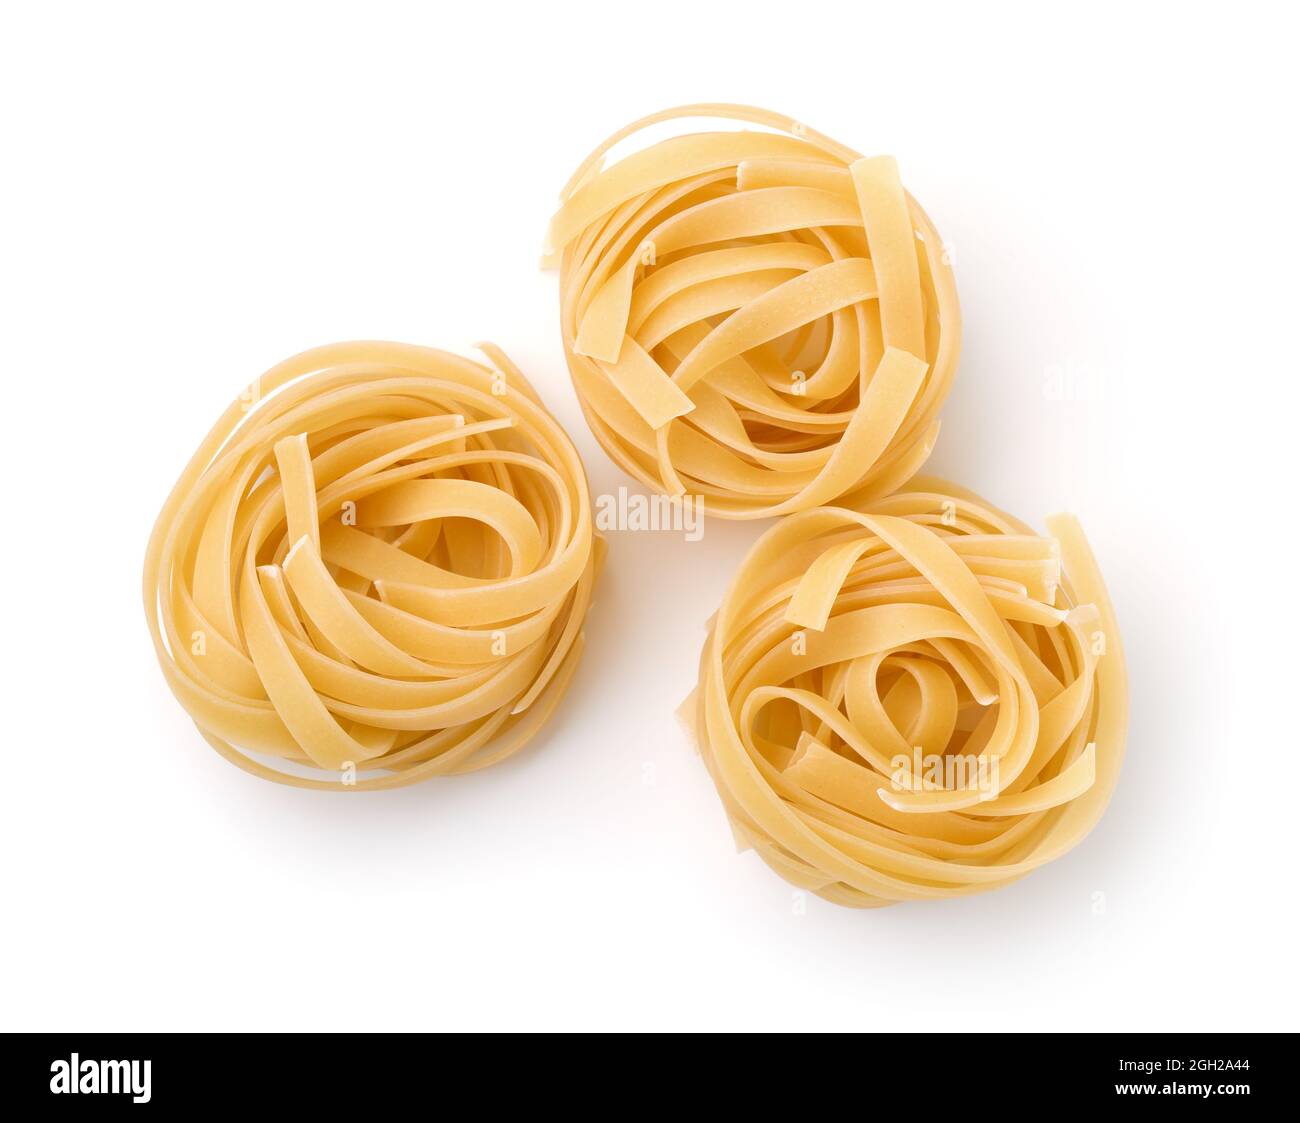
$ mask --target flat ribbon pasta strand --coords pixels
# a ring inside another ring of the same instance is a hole
[[[308,789],[359,790],[400,787],[435,775],[477,770],[517,752],[546,723],[570,681],[582,648],[584,623],[604,545],[593,529],[587,480],[576,449],[520,371],[492,344],[479,345],[492,366],[430,348],[386,342],[349,342],[309,350],[272,368],[227,409],[189,462],[162,508],[149,543],[142,577],[145,610],[160,665],[172,691],[211,746],[253,775]]]
[[[1127,683],[1119,630],[1100,572],[1076,518],[1055,515],[1045,537],[964,489],[935,478],[915,477],[906,491],[855,508],[825,507],[793,515],[763,534],[743,563],[711,626],[701,659],[699,686],[683,709],[742,848],[752,848],[786,880],[836,903],[858,907],[974,894],[1010,883],[1075,847],[1101,818],[1119,774],[1127,726]]]
[[[909,479],[929,456],[959,356],[961,324],[955,284],[943,242],[926,214],[903,189],[893,157],[866,157],[784,116],[744,105],[698,104],[667,110],[635,122],[601,143],[567,183],[551,225],[545,263],[559,266],[562,339],[573,383],[592,431],[612,460],[649,487],[674,496],[696,496],[706,512],[735,520],[784,515],[852,496],[857,503],[886,495]],[[777,131],[704,132],[675,136],[604,167],[609,150],[645,127],[688,117],[727,118]]]

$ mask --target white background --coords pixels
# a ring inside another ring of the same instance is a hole
[[[0,19],[0,360],[3,364],[5,710],[0,1020],[7,1029],[787,1028],[794,1029],[1296,1029],[1296,214],[1294,42],[1263,6],[1117,6],[706,3],[398,4],[12,4]],[[531,376],[584,453],[596,494],[627,484],[586,431],[562,363],[554,276],[536,270],[544,229],[562,182],[592,146],[636,115],[708,98],[753,103],[788,113],[866,153],[889,152],[953,249],[966,326],[964,354],[933,465],[1037,524],[1056,508],[1080,513],[1112,589],[1130,661],[1133,702],[1128,757],[1113,804],[1094,835],[1066,858],[1006,890],[963,900],[858,913],[797,896],[752,854],[737,856],[710,781],[673,717],[692,684],[704,623],[760,525],[710,522],[700,544],[669,534],[615,533],[572,692],[545,735],[519,759],[479,775],[353,798],[289,790],[241,774],[205,746],[162,682],[144,626],[138,573],[152,519],[191,450],[234,394],[271,363],[315,343],[383,337],[465,350],[482,337],[499,342]]]

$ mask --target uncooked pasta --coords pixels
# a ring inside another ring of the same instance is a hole
[[[588,156],[566,187],[549,232],[548,261],[559,266],[562,341],[587,421],[612,460],[648,486],[673,496],[696,496],[709,514],[741,519],[781,515],[836,501],[862,503],[887,494],[912,477],[930,453],[958,358],[961,324],[949,255],[931,221],[902,186],[896,161],[890,156],[865,157],[785,116],[744,106],[701,104],[656,113],[618,131]],[[610,149],[647,126],[686,117],[730,118],[772,130],[709,131],[671,137],[604,167]]]
[[[906,490],[857,510],[829,506],[793,515],[764,534],[745,559],[713,622],[702,657],[699,686],[684,710],[742,848],[752,848],[787,881],[840,904],[863,907],[972,894],[1008,884],[1068,851],[1085,837],[1105,810],[1122,762],[1127,719],[1127,685],[1119,632],[1099,569],[1076,518],[1049,518],[1047,537],[946,481],[918,476]]]
[[[254,775],[305,788],[352,790],[398,787],[434,775],[480,769],[517,751],[542,727],[566,690],[583,646],[583,626],[603,545],[593,531],[587,482],[577,451],[522,374],[498,348],[482,344],[489,365],[423,346],[358,341],[309,350],[274,367],[228,408],[186,466],[160,513],[147,550],[143,586],[146,614],[166,682],[207,741],[226,758]]]

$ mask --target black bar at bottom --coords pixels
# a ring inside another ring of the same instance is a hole
[[[615,1042],[607,1052],[590,1040],[541,1046],[491,1042],[490,1035],[170,1034],[54,1034],[7,1034],[0,1052],[1,1100],[46,1110],[73,1103],[89,1110],[112,1106],[216,1109],[282,1103],[296,1109],[366,1107],[422,1103],[435,1115],[468,1095],[482,1108],[498,1111],[513,1098],[535,1110],[564,1110],[565,1103],[608,1104],[611,1083],[623,1092],[610,1106],[617,1114],[634,1099],[640,1111],[657,1100],[666,1108],[700,1082],[724,1104],[735,1093],[770,1088],[773,1095],[848,1094],[854,1086],[918,1094],[923,1105],[1076,1107],[1123,1100],[1210,1101],[1216,1106],[1286,1093],[1283,1049],[1290,1053],[1294,1034],[902,1034],[820,1037],[805,1068],[789,1046],[753,1041],[735,1044],[708,1060],[693,1048],[650,1039]]]

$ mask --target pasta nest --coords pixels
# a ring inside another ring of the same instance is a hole
[[[887,494],[912,476],[929,455],[957,363],[962,325],[949,256],[932,222],[902,187],[893,157],[868,158],[779,114],[742,106],[696,105],[665,111],[632,123],[599,146],[571,178],[550,227],[547,263],[559,265],[562,342],[584,413],[598,441],[616,463],[648,486],[674,496],[696,496],[706,512],[736,520],[782,515],[842,499],[854,505]],[[647,125],[690,116],[731,118],[779,130],[702,132],[672,137],[603,168],[607,152]]]
[[[359,342],[322,347],[296,356],[270,370],[225,412],[188,464],[159,514],[144,564],[144,601],[160,665],[174,693],[211,746],[254,775],[302,787],[360,790],[401,786],[433,775],[479,769],[515,753],[540,729],[566,689],[583,647],[583,626],[602,549],[593,531],[587,482],[577,451],[519,370],[495,346],[480,345],[496,369],[440,350],[392,343]]]
[[[751,847],[787,881],[841,904],[868,908],[906,900],[962,896],[1006,885],[1076,846],[1101,817],[1117,777],[1124,749],[1128,693],[1119,633],[1099,570],[1075,518],[1050,518],[1048,538],[947,482],[918,476],[912,488],[858,511],[831,507],[793,515],[764,534],[744,561],[713,623],[702,657],[699,686],[684,710],[742,848]]]

